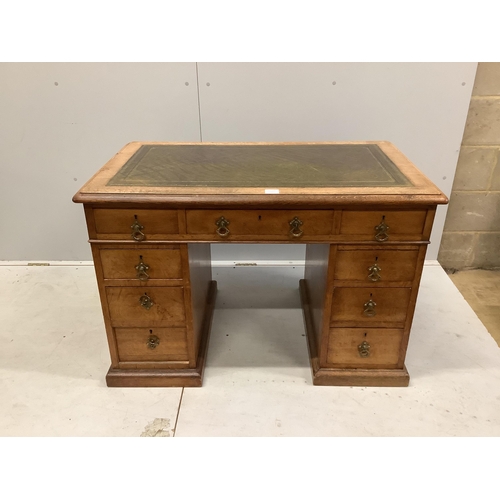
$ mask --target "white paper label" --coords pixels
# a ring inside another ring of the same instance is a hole
[[[265,189],[265,194],[279,194],[280,192],[280,190],[278,189]]]

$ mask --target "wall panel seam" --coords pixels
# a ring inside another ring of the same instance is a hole
[[[201,113],[200,92],[199,83],[198,64],[199,63],[195,62],[196,74],[197,95],[198,103],[198,110],[199,124],[200,142],[203,142],[202,135],[202,128]]]

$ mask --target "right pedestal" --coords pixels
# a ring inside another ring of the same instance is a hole
[[[419,230],[413,232],[411,220],[416,219],[415,212],[407,211],[410,223],[405,227],[404,220],[405,212],[399,211],[401,221],[396,221],[391,210],[382,216],[382,223],[374,226],[375,236],[364,237],[363,228],[374,223],[361,223],[363,211],[343,210],[341,216],[337,218],[337,231],[342,241],[334,244],[308,244],[306,250],[305,279],[300,281],[300,292],[314,385],[371,386],[409,386],[409,375],[404,364],[425,255],[435,210],[420,211]],[[391,234],[391,230],[398,229],[397,234]],[[373,214],[364,212],[369,218]]]

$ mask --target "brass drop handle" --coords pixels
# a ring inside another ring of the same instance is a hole
[[[294,217],[289,223],[290,227],[291,225],[290,234],[294,237],[298,237],[302,236],[303,232],[300,228],[303,224],[303,223],[298,217]]]
[[[153,349],[154,349],[160,344],[160,340],[157,336],[153,335],[150,335],[150,336],[147,343],[148,348]]]
[[[375,226],[375,232],[376,230],[375,239],[376,241],[383,242],[388,241],[389,237],[388,233],[389,227],[385,222],[385,215],[384,215],[379,225]]]
[[[140,280],[143,281],[147,281],[150,277],[146,271],[149,270],[149,266],[143,262],[141,257],[139,264],[134,267],[137,271],[136,277]]]
[[[216,232],[219,236],[223,237],[227,237],[230,233],[229,228],[228,230],[229,221],[222,216],[218,219],[217,219],[215,223],[217,227]]]
[[[381,275],[379,274],[381,270],[381,269],[376,262],[375,264],[374,264],[368,268],[369,273],[368,278],[371,281],[376,282],[380,280],[381,279]]]
[[[370,298],[364,305],[363,315],[368,317],[372,317],[376,315],[376,311],[375,308],[377,304]]]
[[[143,228],[144,230],[144,226],[140,224],[138,220],[137,221],[137,216],[135,216],[135,220],[131,227],[132,231],[131,236],[135,241],[142,241],[145,239],[145,235],[142,231]]]
[[[154,304],[154,303],[150,297],[146,294],[143,294],[139,299],[140,305],[143,307],[147,310],[149,310]]]
[[[364,341],[359,345],[358,346],[358,350],[360,357],[368,357],[370,354],[370,345],[368,342]]]

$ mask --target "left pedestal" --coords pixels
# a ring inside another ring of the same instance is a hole
[[[115,387],[194,387],[201,386],[216,293],[216,282],[212,281],[210,245],[206,243],[183,244],[170,233],[178,232],[177,212],[165,210],[117,209],[85,207],[88,228],[111,360],[111,366],[106,377],[107,385]]]

